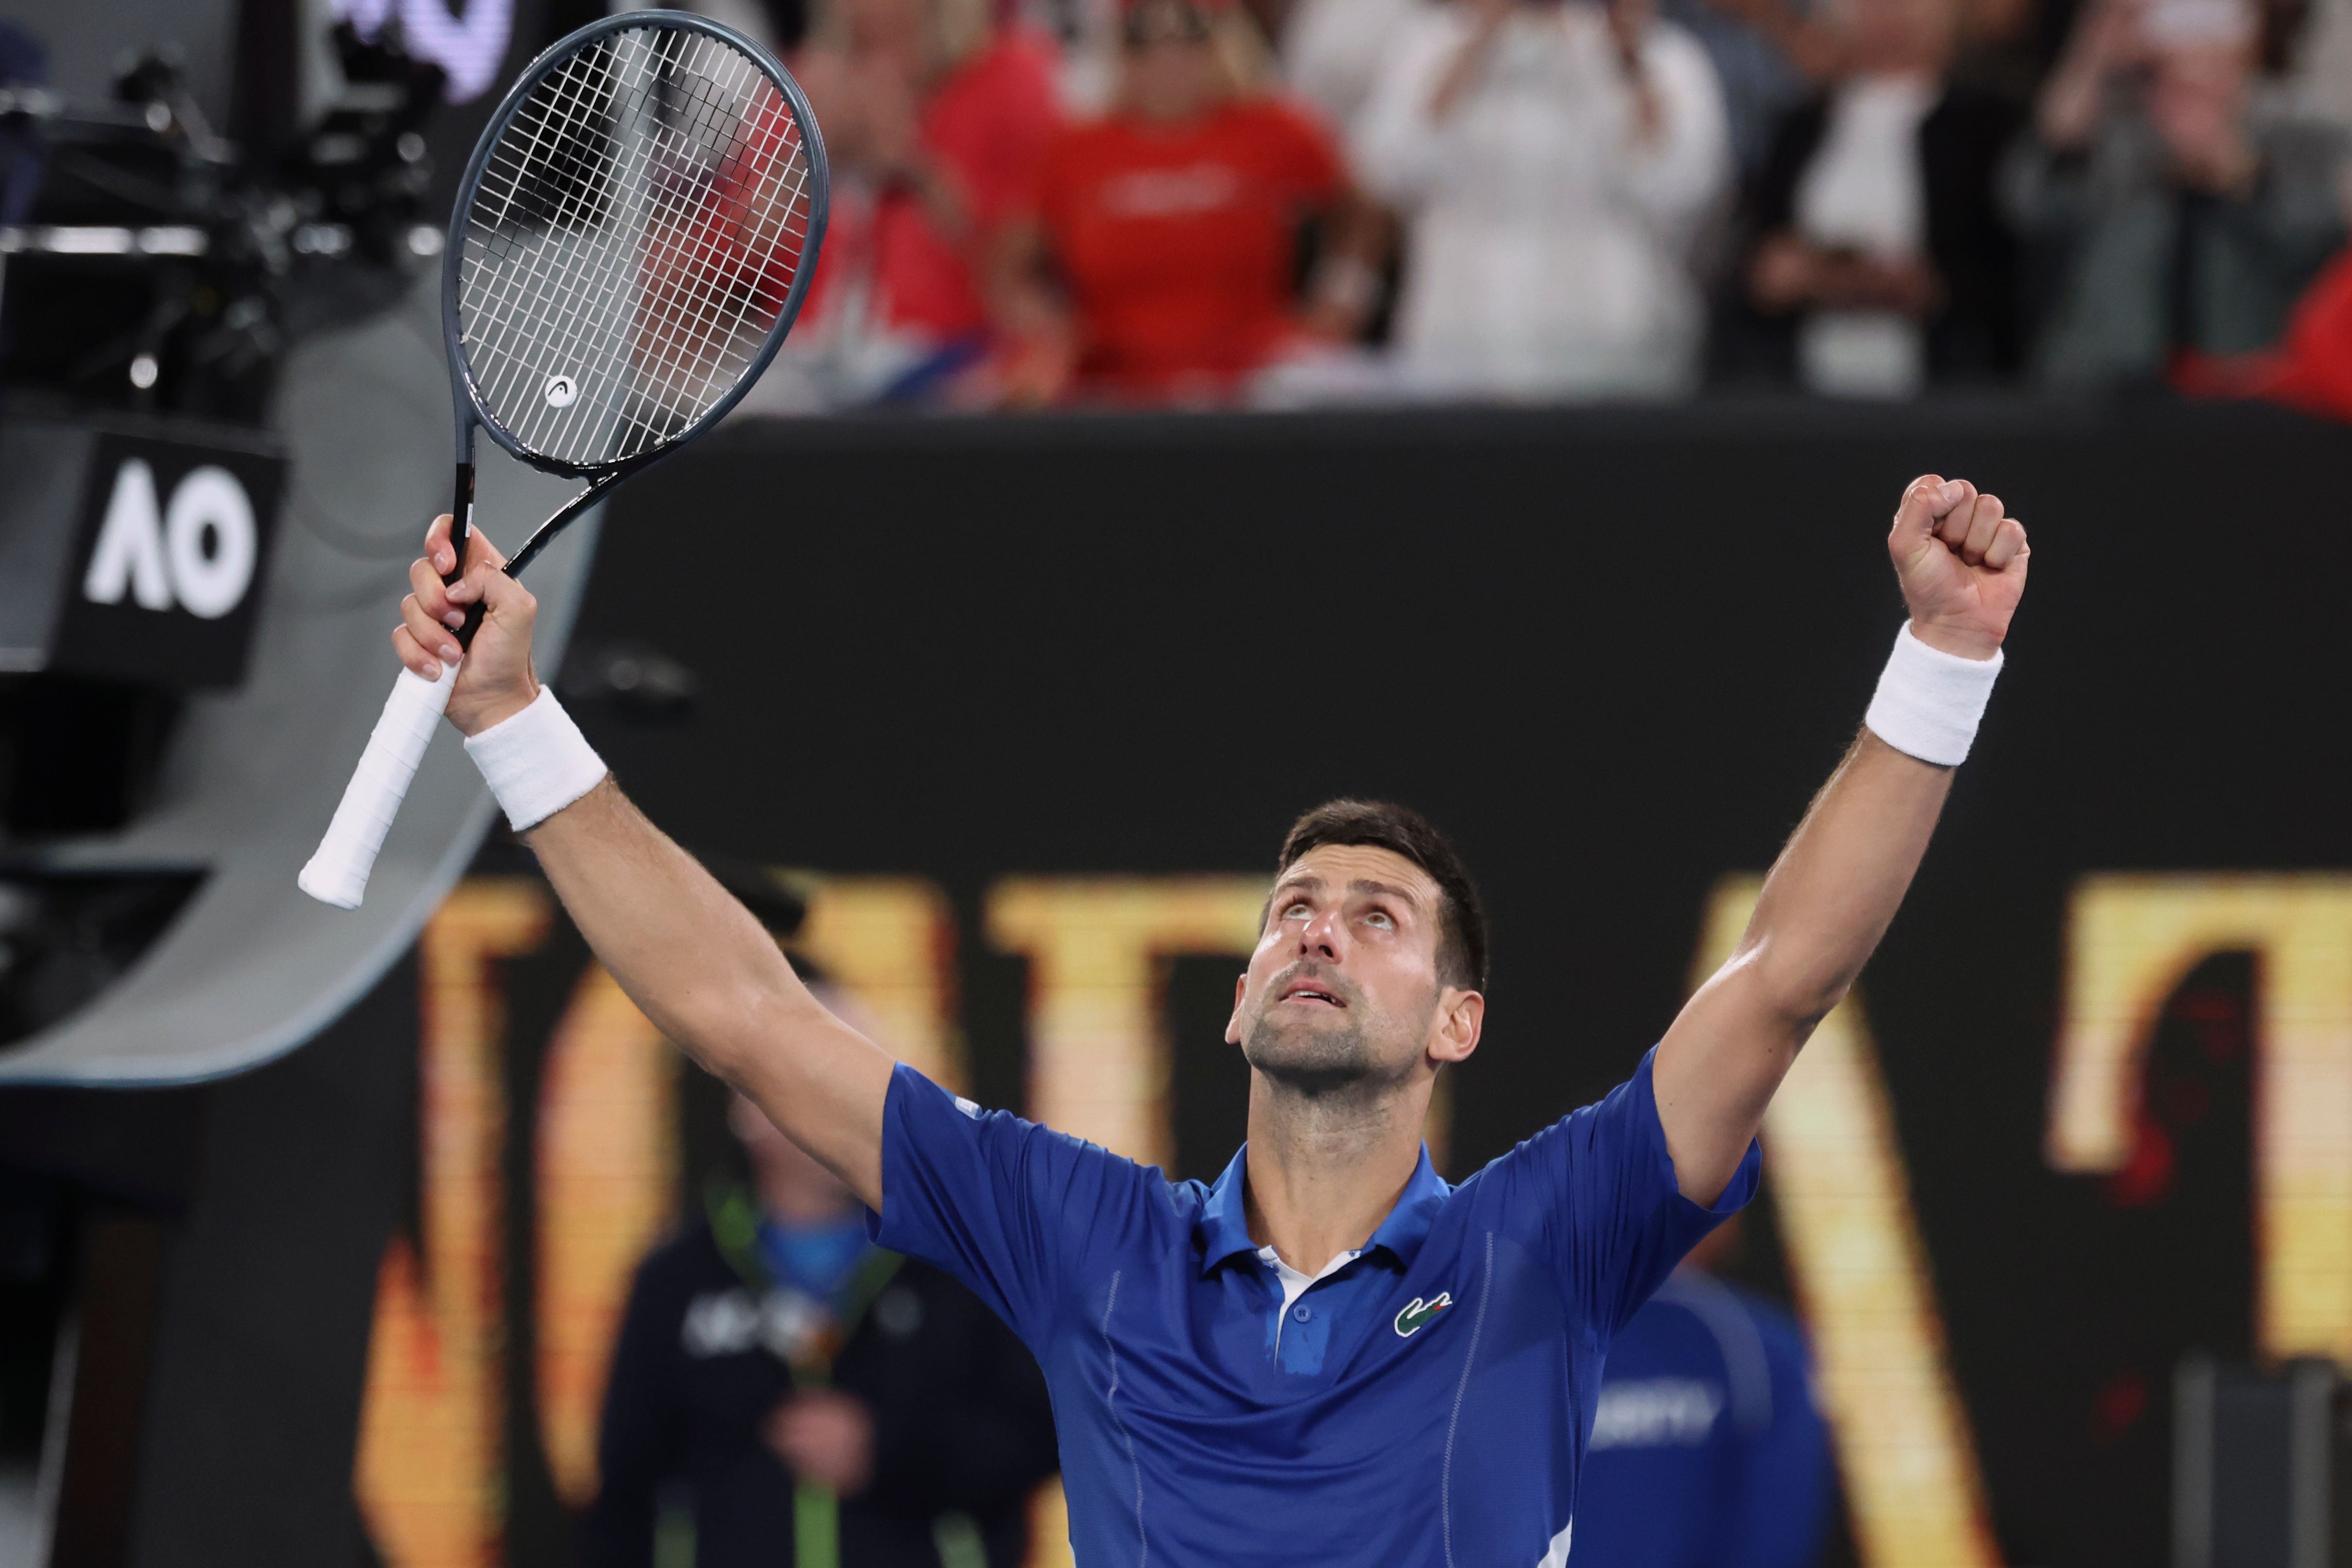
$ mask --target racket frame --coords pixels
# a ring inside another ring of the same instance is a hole
[[[589,480],[585,487],[544,521],[503,569],[517,575],[561,529],[619,483],[702,434],[732,409],[773,359],[805,300],[820,253],[829,211],[829,166],[815,116],[800,85],[769,51],[724,25],[682,11],[639,11],[603,17],[566,36],[533,57],[504,97],[478,141],[461,182],[447,233],[443,272],[443,333],[451,375],[456,464],[450,539],[458,570],[444,576],[453,583],[461,574],[470,537],[475,474],[475,433],[478,426],[517,459],[541,471]],[[808,219],[800,260],[774,323],[733,387],[684,429],[649,451],[611,463],[577,465],[527,450],[488,410],[463,350],[457,308],[467,219],[490,155],[531,91],[570,56],[607,34],[646,26],[702,33],[737,49],[782,92],[798,130],[808,167]],[[359,908],[375,859],[455,686],[455,671],[445,666],[430,681],[404,667],[318,850],[297,878],[306,894],[342,908]],[[457,640],[468,646],[482,617],[482,603],[469,604]]]
[[[442,327],[452,386],[456,458],[450,538],[456,567],[444,580],[453,583],[462,576],[471,524],[475,481],[475,430],[477,425],[516,459],[544,472],[589,481],[586,487],[545,519],[503,569],[516,577],[561,529],[617,485],[697,438],[733,409],[769,366],[797,318],[816,268],[829,214],[829,165],[820,130],[803,89],[769,50],[725,24],[686,11],[656,9],[616,13],[583,26],[542,50],[521,70],[478,137],[458,187],[445,243],[442,279]],[[529,450],[489,412],[463,349],[459,308],[467,223],[493,152],[533,90],[569,57],[606,35],[647,26],[701,33],[740,50],[783,95],[800,134],[808,169],[809,214],[801,256],[773,326],[736,384],[687,427],[645,454],[610,463],[582,465],[545,456]],[[478,602],[467,608],[459,643],[468,646],[482,612]]]

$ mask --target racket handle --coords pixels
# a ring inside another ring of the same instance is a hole
[[[469,548],[476,476],[475,465],[468,456],[456,463],[449,541],[456,565],[443,576],[444,585],[454,585],[463,578]],[[469,648],[485,615],[486,603],[478,599],[464,607],[462,625],[455,631],[460,649]],[[466,453],[471,454],[471,424],[467,424],[463,437]]]
[[[438,680],[428,681],[404,667],[320,846],[298,877],[298,885],[313,898],[347,910],[361,905],[373,863],[447,704],[455,681],[455,671],[445,665]]]

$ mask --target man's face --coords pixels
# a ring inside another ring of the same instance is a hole
[[[1264,932],[1238,987],[1226,1040],[1240,1046],[1251,1066],[1278,1082],[1310,1094],[1402,1083],[1429,1054],[1459,1061],[1475,1045],[1482,1003],[1476,997],[1443,984],[1438,970],[1444,894],[1429,873],[1392,851],[1360,845],[1326,845],[1310,851],[1281,873],[1269,904]]]
[[[1209,112],[1221,96],[1222,69],[1213,44],[1204,39],[1176,37],[1126,46],[1129,106],[1142,119],[1154,123],[1181,123]]]

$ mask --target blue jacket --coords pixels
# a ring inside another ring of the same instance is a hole
[[[1811,1396],[1808,1350],[1797,1322],[1778,1308],[1702,1273],[1685,1270],[1672,1276],[1619,1333],[1610,1352],[1582,1479],[1574,1557],[1591,1568],[1801,1568],[1816,1561],[1822,1544],[1832,1476],[1827,1428]]]

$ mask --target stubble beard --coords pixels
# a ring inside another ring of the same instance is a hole
[[[1246,1062],[1280,1090],[1305,1100],[1327,1102],[1384,1097],[1410,1077],[1416,1053],[1399,1049],[1392,1062],[1381,1048],[1382,1037],[1393,1031],[1379,1029],[1365,998],[1355,993],[1341,1021],[1311,1028],[1304,1021],[1277,1019],[1270,1007],[1253,1019],[1241,1045]],[[1426,1031],[1426,1019],[1415,1037]]]

